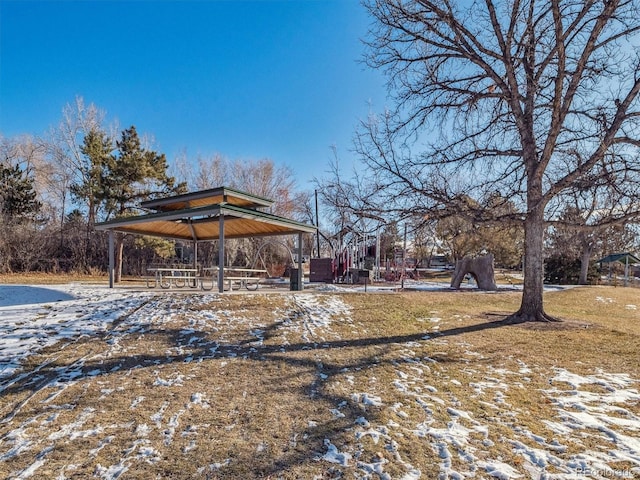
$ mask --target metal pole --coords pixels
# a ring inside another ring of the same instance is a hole
[[[108,238],[108,247],[109,253],[108,251],[109,261],[108,259],[109,264],[108,268],[109,272],[109,288],[114,288],[114,267],[115,263],[114,254],[114,231],[109,229]]]
[[[629,260],[627,255],[625,258],[625,262],[624,281],[624,285],[625,287],[628,286],[628,268],[629,264],[628,262]]]
[[[402,262],[402,271],[401,284],[401,288],[404,289],[404,281],[406,273],[406,248],[407,242],[407,225],[405,222],[404,229],[404,239],[403,243]]]
[[[224,265],[225,261],[224,252],[224,216],[222,212],[220,212],[219,225],[219,247],[218,270],[218,287],[219,293],[224,293]]]
[[[379,230],[376,230],[376,257],[375,261],[376,271],[374,278],[374,279],[378,281],[381,279],[380,272],[381,265],[380,262],[381,258],[380,251],[380,246],[381,246]]]
[[[194,268],[198,269],[197,268],[198,262],[198,244],[197,240],[194,240]]]
[[[359,238],[357,234],[354,234],[355,236],[354,240],[353,249],[355,260],[353,264],[354,269],[355,268],[360,268],[359,253]]]
[[[198,282],[197,278],[199,277],[200,273],[198,270],[198,241],[194,239],[194,263],[193,267],[195,271],[193,275],[193,282],[192,286],[195,288],[197,286]]]
[[[302,270],[303,265],[302,260],[303,260],[302,255],[302,233],[298,233],[298,243],[297,247],[298,263],[298,270],[297,274],[298,278],[298,290],[303,290],[303,268]]]
[[[317,258],[321,258],[320,249],[320,243],[319,222],[319,216],[318,201],[318,197],[317,188],[315,191],[315,199],[316,221],[316,225],[317,229],[316,233],[317,249]]]

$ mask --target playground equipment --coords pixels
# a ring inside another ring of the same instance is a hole
[[[332,252],[330,259],[315,259],[317,261],[312,263],[312,271],[317,266],[322,269],[323,274],[326,273],[327,264],[330,260],[331,278],[334,283],[362,283],[367,280],[371,280],[371,271],[375,280],[380,280],[380,242],[379,235],[372,235],[368,233],[359,232],[352,227],[346,227],[331,238],[336,242],[331,244]],[[319,260],[325,263],[319,263]]]

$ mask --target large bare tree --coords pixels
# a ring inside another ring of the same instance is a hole
[[[494,190],[520,205],[520,221],[525,227],[525,270],[524,289],[520,309],[511,318],[516,321],[553,320],[543,309],[543,241],[545,228],[553,213],[559,211],[563,193],[581,183],[606,181],[615,187],[624,185],[625,195],[617,198],[625,212],[637,211],[638,175],[640,63],[639,52],[640,6],[638,0],[485,0],[458,2],[451,0],[368,0],[365,4],[374,19],[368,38],[367,63],[387,74],[390,97],[395,108],[365,122],[356,135],[356,150],[361,154],[368,175],[353,181],[360,201],[355,209],[379,211],[382,204],[387,214],[406,217],[410,212],[449,212],[457,210],[456,201],[467,196],[479,198]]]

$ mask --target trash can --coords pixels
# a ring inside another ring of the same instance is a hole
[[[299,277],[298,273],[299,269],[295,268],[290,268],[289,272],[290,276],[290,291],[297,291],[301,290],[299,282]]]

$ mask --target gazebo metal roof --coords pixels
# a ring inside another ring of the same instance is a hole
[[[171,239],[197,241],[208,241],[220,239],[219,223],[220,217],[224,215],[224,238],[244,238],[248,237],[286,235],[301,233],[315,233],[316,227],[264,212],[232,205],[223,204],[146,214],[133,217],[127,217],[104,222],[96,225],[97,230],[111,230],[128,233],[161,237]]]
[[[159,199],[141,203],[140,207],[159,211],[132,217],[124,217],[96,224],[97,230],[111,230],[128,233],[161,237],[170,239],[194,241],[208,241],[220,239],[219,219],[224,215],[224,238],[244,238],[249,237],[287,235],[299,233],[316,233],[316,227],[258,210],[256,208],[272,206],[273,201],[224,187],[219,188]]]
[[[270,207],[275,203],[271,200],[227,187],[219,187],[195,192],[142,202],[139,207],[146,209],[151,209],[159,211],[179,210],[205,206],[228,204],[246,208]]]
[[[628,252],[623,253],[619,253],[611,254],[597,261],[596,263],[607,263],[620,262],[624,264],[635,264],[640,263],[640,259],[633,254]]]

